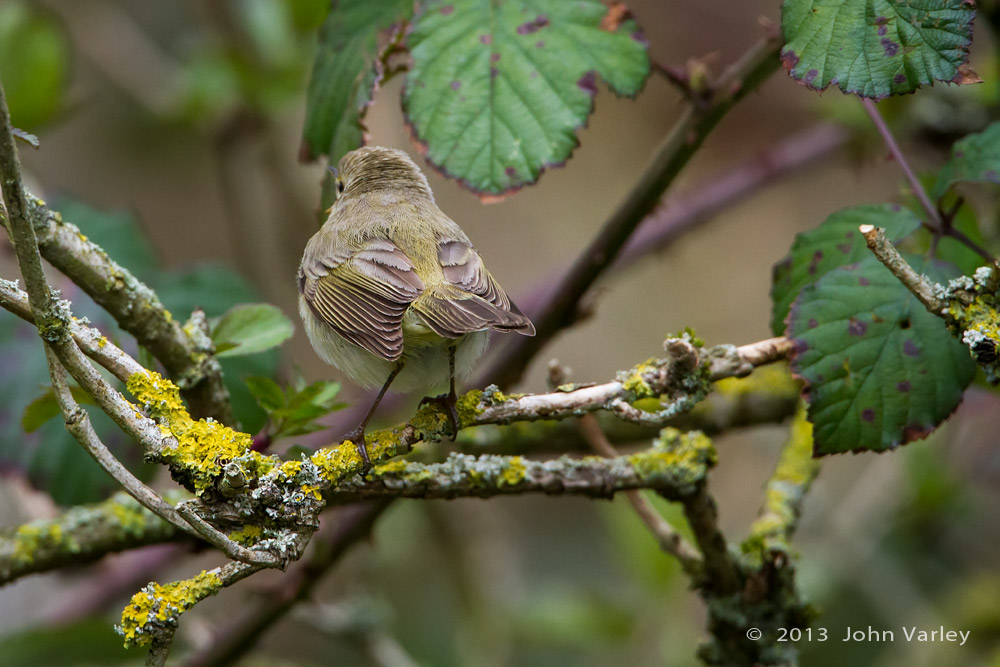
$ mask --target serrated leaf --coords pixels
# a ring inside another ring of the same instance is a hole
[[[245,383],[251,393],[262,407],[269,412],[281,409],[285,407],[286,402],[284,393],[276,382],[269,377],[252,376],[243,378]]]
[[[21,423],[22,427],[26,433],[33,433],[50,420],[55,418],[62,413],[51,387],[47,387],[43,393],[26,406],[22,414]],[[73,397],[78,404],[96,404],[93,399],[88,393],[78,386],[71,386],[70,390]]]
[[[67,37],[53,16],[26,2],[16,0],[0,5],[0,78],[3,82],[12,122],[19,127],[32,130],[52,119],[61,106],[68,78],[70,53]]]
[[[860,261],[870,255],[863,236],[857,230],[862,223],[884,228],[890,240],[896,241],[908,235],[920,226],[920,221],[910,209],[892,204],[876,204],[847,208],[832,214],[815,229],[797,235],[788,256],[773,268],[771,294],[773,305],[771,327],[775,335],[784,335],[785,321],[792,303],[804,287],[815,282],[828,272],[845,265]]]
[[[947,0],[914,2],[910,0],[785,0],[782,7],[782,28],[786,43],[781,55],[785,67],[794,78],[810,88],[821,90],[834,83],[844,92],[877,99],[896,94],[908,93],[935,81],[962,83],[978,81],[978,77],[966,65],[975,14],[974,3],[969,0]]]
[[[294,330],[292,323],[277,307],[269,304],[240,304],[229,309],[220,319],[210,334],[217,350],[216,357],[241,356],[259,353],[279,345],[290,337]]]
[[[952,185],[961,182],[981,182],[1000,183],[1000,122],[995,122],[979,133],[971,134],[956,142],[952,148],[950,159],[939,172],[931,193],[933,199],[940,199]]]
[[[387,41],[383,33],[392,26],[408,20],[413,14],[413,0],[342,0],[334,3],[320,31],[319,45],[307,94],[307,107],[303,135],[303,156],[310,160],[325,154],[335,164],[344,153],[363,145],[363,116],[384,73],[382,59]]]
[[[592,110],[598,75],[618,94],[634,95],[641,89],[650,68],[645,42],[623,4],[606,5],[598,0],[542,0],[496,3],[473,0],[438,0],[425,3],[413,23],[407,41],[413,59],[403,94],[404,109],[418,139],[425,144],[427,160],[476,192],[497,195],[537,180],[544,168],[565,162],[578,142],[576,134]]]
[[[789,316],[789,335],[796,345],[791,369],[808,382],[809,419],[814,425],[815,455],[822,455],[852,451],[883,451],[925,436],[954,411],[977,368],[963,345],[950,335],[942,320],[929,313],[873,256],[859,263],[833,271],[802,291]]]

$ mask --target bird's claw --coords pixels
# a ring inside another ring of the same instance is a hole
[[[419,406],[426,404],[433,403],[445,412],[448,417],[451,428],[451,437],[454,440],[459,430],[459,425],[457,409],[457,396],[451,393],[447,393],[432,397],[425,397],[420,401]]]

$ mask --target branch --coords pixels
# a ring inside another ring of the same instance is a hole
[[[545,461],[487,455],[475,456],[452,453],[444,463],[425,464],[409,461],[395,461],[376,467],[363,479],[356,477],[346,479],[324,494],[330,504],[352,503],[357,501],[390,498],[450,499],[465,497],[487,498],[502,495],[533,493],[580,495],[593,498],[610,498],[617,492],[635,489],[651,489],[667,497],[680,497],[690,485],[689,465],[705,465],[698,457],[702,454],[656,448],[630,455],[606,459],[593,457],[582,459],[567,456]]]
[[[535,337],[518,337],[477,376],[487,378],[501,386],[508,386],[516,382],[534,355],[562,329],[575,321],[580,300],[595,282],[614,261],[640,222],[656,208],[662,195],[722,117],[740,100],[764,81],[778,68],[781,39],[776,34],[759,42],[725,72],[705,99],[689,101],[682,115],[658,149],[636,185],[606,223],[599,234],[581,254],[560,282],[553,296],[543,308],[533,314],[536,333]]]
[[[0,584],[5,584],[25,575],[47,571],[70,565],[77,565],[98,559],[108,554],[148,545],[177,540],[185,535],[175,527],[155,515],[126,494],[119,493],[100,503],[75,507],[52,519],[31,522],[10,530],[0,531]]]
[[[699,655],[709,665],[757,664],[797,664],[795,644],[782,639],[781,631],[808,627],[812,613],[802,600],[795,582],[794,552],[789,542],[801,513],[804,497],[819,472],[819,462],[812,458],[812,426],[808,421],[803,403],[791,428],[791,434],[773,474],[767,482],[764,508],[751,528],[751,533],[741,546],[738,566],[740,595],[728,595],[723,592],[711,592],[705,596],[712,639],[700,647]],[[759,633],[755,636],[749,633],[751,627]]]

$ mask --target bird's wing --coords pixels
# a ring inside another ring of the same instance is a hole
[[[446,239],[439,242],[438,257],[446,283],[423,294],[414,306],[431,328],[440,335],[451,338],[456,338],[466,333],[490,328],[505,331],[515,331],[527,335],[534,335],[534,327],[511,301],[485,268],[479,255],[466,240]]]
[[[313,313],[346,339],[384,359],[394,361],[400,358],[403,347],[402,320],[405,311],[425,288],[409,257],[388,239],[371,239],[359,250],[345,257],[331,256],[313,258],[304,262],[300,275],[300,290]]]

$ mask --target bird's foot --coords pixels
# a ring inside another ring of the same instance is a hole
[[[457,435],[459,429],[459,425],[457,409],[457,396],[451,392],[433,397],[425,397],[420,401],[419,406],[431,403],[436,404],[448,417],[451,428],[451,437],[453,441]]]
[[[349,441],[354,444],[362,461],[363,466],[361,473],[363,475],[368,473],[372,466],[367,450],[364,430],[364,426],[360,426],[355,429],[344,436],[344,441]]]

